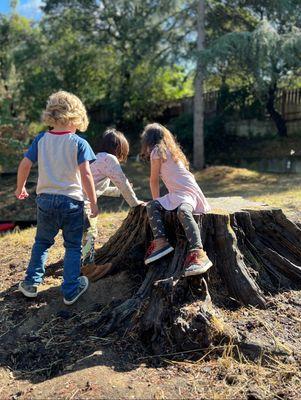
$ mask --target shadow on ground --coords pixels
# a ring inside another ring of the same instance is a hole
[[[1,366],[8,367],[14,374],[17,379],[27,379],[34,383],[42,382],[54,376],[61,375],[98,365],[110,366],[116,371],[125,372],[137,367],[137,357],[141,356],[141,348],[135,348],[128,343],[126,336],[117,340],[98,337],[94,330],[82,329],[81,325],[94,318],[107,307],[109,303],[115,304],[131,296],[134,289],[130,278],[125,271],[91,284],[87,292],[75,305],[67,307],[63,304],[59,286],[60,262],[49,267],[46,280],[47,284],[43,284],[37,299],[25,299],[17,289],[17,284],[1,293],[2,303],[1,319],[5,322],[5,331],[0,334],[0,360]]]

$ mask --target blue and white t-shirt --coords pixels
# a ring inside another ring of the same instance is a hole
[[[84,201],[79,165],[86,161],[94,161],[96,158],[94,153],[87,141],[81,138],[73,132],[65,132],[61,133],[49,132],[41,132],[35,139],[25,155],[30,160],[34,163],[38,162],[39,173],[36,193],[40,194],[44,193],[65,195],[77,200]]]

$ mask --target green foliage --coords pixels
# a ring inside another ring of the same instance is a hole
[[[223,72],[234,64],[239,65],[244,73],[252,77],[254,89],[260,98],[265,98],[267,92],[271,86],[276,85],[299,68],[300,68],[301,40],[301,32],[298,28],[294,28],[291,32],[280,34],[266,21],[262,21],[253,32],[235,32],[227,34],[219,39],[208,49],[202,54],[203,59],[207,66],[207,72],[218,73],[222,68]]]
[[[187,78],[187,71],[172,62],[170,57],[173,50],[170,44],[175,44],[178,39],[173,30],[178,23],[177,16],[180,11],[181,1],[121,1],[103,2],[101,8],[98,1],[57,1],[45,2],[46,17],[36,27],[32,27],[28,22],[23,24],[23,30],[28,30],[26,39],[7,52],[13,65],[17,65],[19,100],[19,109],[26,112],[27,119],[38,121],[46,100],[50,93],[61,88],[77,94],[85,103],[88,109],[95,109],[99,106],[109,110],[111,114],[111,121],[115,121],[118,125],[123,125],[134,119],[153,118],[162,103],[192,94],[192,78]],[[12,16],[6,21],[10,29],[14,29],[17,38],[17,16]],[[10,44],[15,44],[17,39],[13,42],[9,40]]]
[[[1,111],[0,124],[11,123],[18,123],[24,119],[24,113],[26,108],[22,101],[22,89],[23,77],[21,68],[16,55],[20,50],[26,46],[26,43],[30,43],[35,30],[31,26],[27,19],[16,14],[13,14],[9,17],[7,17],[0,15],[0,109]]]
[[[193,144],[193,115],[190,113],[184,113],[178,117],[171,120],[168,124],[168,128],[176,137],[179,143],[181,143],[184,150],[187,155],[192,154]]]
[[[192,95],[192,79],[187,79],[187,75],[183,68],[177,66],[161,68],[155,68],[151,65],[140,64],[133,72],[129,84],[128,107],[124,117],[128,120],[135,118],[135,117],[141,120],[149,120],[157,117],[166,103]]]
[[[223,83],[221,87],[219,92],[219,96],[217,102],[217,112],[219,116],[224,119],[224,122],[230,121],[232,119],[248,119],[253,118],[255,114],[257,119],[265,119],[265,109],[262,104],[257,97],[252,94],[252,87],[246,86],[241,87],[235,90],[230,90],[230,86],[224,83]]]
[[[16,169],[22,155],[26,146],[26,140],[24,140],[26,136],[26,130],[24,127],[16,125],[6,125],[2,124],[0,130],[0,173],[7,171],[13,171]],[[16,128],[18,128],[18,134],[16,134]]]
[[[81,49],[72,51],[80,53],[75,60],[72,56],[70,65],[66,68],[67,74],[62,74],[64,84],[73,91],[80,94],[89,106],[93,107],[97,104],[110,110],[112,119],[119,125],[127,124],[131,119],[151,118],[154,114],[155,105],[160,103],[165,100],[172,100],[189,91],[189,83],[185,83],[186,74],[184,70],[174,65],[171,59],[177,45],[182,37],[179,17],[182,9],[182,1],[136,0],[137,1],[121,0],[113,2],[101,1],[72,1],[45,1],[45,9],[47,16],[45,23],[46,32],[55,42],[55,52],[62,37],[64,38],[64,50],[69,52],[66,42],[74,35]],[[70,8],[71,2],[74,7]]]

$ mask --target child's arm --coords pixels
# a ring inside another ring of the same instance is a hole
[[[160,174],[161,160],[156,158],[157,159],[151,159],[151,165],[150,184],[150,188],[153,200],[159,197],[160,197],[160,184],[159,186]]]
[[[102,195],[110,197],[120,197],[121,193],[121,191],[115,186],[108,186],[104,191],[102,194]]]
[[[101,170],[102,174],[108,177],[119,190],[122,195],[130,207],[135,207],[144,202],[138,200],[134,191],[130,183],[124,173],[116,157],[109,155],[104,162],[100,163],[99,164],[96,160],[92,167],[95,169]]]
[[[91,168],[92,173],[94,180],[95,187],[96,193],[97,198],[101,196],[119,197],[121,193],[119,189],[115,186],[110,186],[110,178],[108,177],[104,178],[97,182],[95,182],[95,178],[93,174],[93,168]]]
[[[93,178],[90,168],[89,161],[85,161],[79,165],[79,169],[80,171],[83,188],[90,202],[91,213],[91,217],[94,218],[98,215],[99,212],[97,204],[97,200]]]
[[[138,205],[142,204],[144,202],[139,201],[130,183],[127,178],[124,174],[122,170],[121,170],[117,177],[116,175],[110,177],[110,178],[114,184],[119,190],[123,197],[126,201],[130,207],[135,207]]]
[[[18,168],[17,181],[17,188],[15,192],[15,196],[19,199],[22,200],[28,197],[29,195],[25,187],[27,179],[30,173],[31,168],[33,163],[32,162],[29,158],[25,157],[24,157],[22,161],[20,163]]]

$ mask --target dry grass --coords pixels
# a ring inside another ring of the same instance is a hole
[[[262,173],[242,168],[236,168],[224,166],[217,167],[210,167],[203,171],[195,173],[196,178],[205,193],[209,197],[232,196],[241,196],[247,199],[264,203],[281,208],[292,217],[296,218],[300,218],[301,202],[301,174],[284,174]]]

